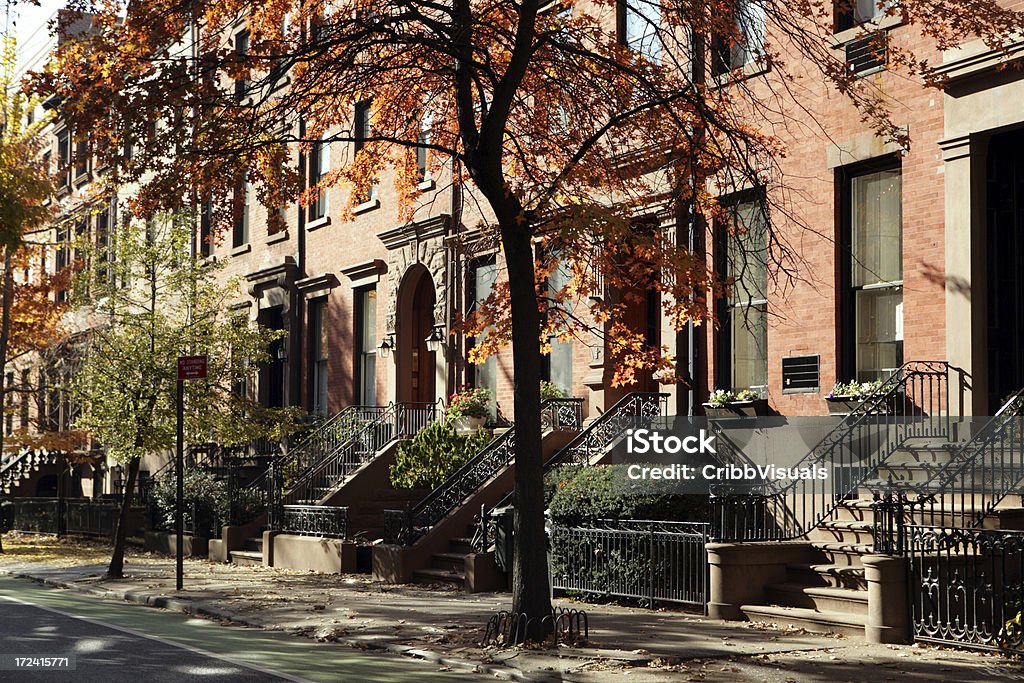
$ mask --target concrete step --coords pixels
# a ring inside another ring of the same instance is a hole
[[[889,463],[878,466],[876,481],[911,482],[919,483],[928,481],[932,476],[942,468],[942,464],[928,463]]]
[[[804,584],[788,583],[770,584],[766,586],[766,602],[776,605],[811,609],[822,612],[866,616],[868,611],[867,591],[854,589],[805,585]]]
[[[926,444],[909,445],[893,450],[886,461],[890,464],[919,463],[945,464],[951,460],[964,444],[958,443],[924,443]]]
[[[855,544],[839,542],[830,542],[812,541],[811,546],[820,552],[823,558],[827,560],[826,564],[854,567],[862,567],[861,556],[874,553],[872,546],[864,544]]]
[[[832,542],[839,542],[853,545],[873,543],[873,524],[868,521],[836,520],[827,520],[822,522],[808,534],[808,538],[813,541]]]
[[[432,555],[432,564],[433,568],[448,570],[460,571],[464,570],[466,554],[454,552],[446,553],[436,553]]]
[[[464,586],[465,579],[465,575],[463,571],[445,569],[429,568],[414,571],[414,578],[416,582],[423,583],[447,583],[460,588]]]
[[[872,500],[868,498],[842,501],[836,508],[833,514],[833,520],[838,521],[869,522],[873,522],[874,516],[872,506]]]
[[[251,551],[247,550],[234,550],[229,553],[231,563],[242,566],[263,566],[263,557],[262,552]]]
[[[864,568],[845,565],[821,564],[792,564],[787,566],[787,581],[810,586],[841,588],[857,590],[866,590],[867,585],[864,573]]]
[[[453,553],[460,553],[463,555],[475,552],[472,541],[472,537],[457,537],[449,540],[449,551]]]
[[[853,637],[863,638],[866,621],[865,616],[831,612],[822,612],[811,609],[777,606],[745,605],[740,608],[751,621],[772,623],[782,627],[787,626],[802,628],[808,631],[826,633],[836,633]]]

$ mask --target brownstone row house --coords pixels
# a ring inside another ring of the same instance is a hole
[[[837,381],[886,380],[924,416],[991,415],[1024,386],[1024,203],[1017,196],[1024,191],[1024,84],[1010,65],[1024,56],[1024,42],[998,53],[973,40],[957,50],[940,54],[887,3],[857,0],[837,7],[828,40],[859,78],[868,79],[894,102],[894,120],[906,131],[906,147],[875,136],[848,101],[834,94],[785,42],[757,2],[744,2],[740,15],[748,40],[740,48],[711,50],[708,76],[718,88],[741,87],[774,102],[786,124],[771,120],[788,151],[768,187],[730,187],[720,199],[749,230],[744,239],[729,238],[726,225],[710,225],[706,239],[708,258],[722,274],[737,276],[744,285],[715,305],[716,323],[676,332],[665,319],[657,295],[651,291],[633,311],[631,323],[675,357],[685,384],[661,384],[651,374],[624,388],[610,385],[614,362],[600,336],[555,343],[545,362],[545,378],[582,401],[582,418],[553,449],[564,445],[631,392],[668,394],[663,414],[697,414],[713,389],[754,390],[780,416],[825,415],[827,395]],[[417,158],[423,192],[412,220],[399,220],[399,201],[387,176],[362,192],[358,203],[340,189],[325,190],[312,204],[279,206],[286,227],[274,231],[249,185],[237,187],[232,230],[216,238],[205,209],[196,242],[205,257],[228,260],[227,275],[241,275],[248,285],[236,306],[262,325],[286,331],[251,389],[266,406],[296,405],[332,417],[352,406],[439,403],[464,384],[488,387],[496,398],[495,424],[510,424],[514,371],[508,349],[477,366],[465,362],[475,340],[453,332],[461,315],[471,310],[504,275],[500,252],[480,236],[478,203],[449,181],[450,167],[421,151]],[[812,492],[829,500],[802,523],[749,537],[746,529],[719,530],[722,541],[803,540],[770,552],[755,548],[735,562],[732,545],[711,550],[711,614],[727,618],[766,616],[890,640],[905,636],[906,623],[868,599],[869,585],[889,577],[868,540],[874,521],[870,500],[846,504],[857,487]],[[362,102],[351,112],[354,143],[324,142],[292,158],[309,187],[353,155],[373,128],[373,102]],[[909,46],[947,79],[942,89],[926,89],[892,71],[869,31]],[[791,281],[772,276],[765,232],[771,200],[792,202],[802,223],[775,227],[797,254]],[[444,555],[453,533],[440,540],[410,540],[419,565],[397,551],[377,552],[375,572],[407,581],[426,558]],[[646,26],[658,17],[656,7],[623,4],[618,15],[622,43],[658,58]],[[245,549],[225,532],[219,557],[282,564],[302,555],[293,545]],[[459,498],[462,535],[475,507],[494,504],[509,488],[497,476],[484,498]],[[354,510],[359,502],[335,480],[315,500],[323,508]],[[798,87],[781,89],[767,54],[780,54],[799,78]],[[52,152],[55,169],[68,162],[73,137],[56,127]],[[227,41],[240,54],[249,50],[247,26],[240,21]],[[868,468],[879,478],[907,444],[901,443]],[[983,517],[1008,501],[1002,488],[977,505]],[[652,206],[651,214],[666,230],[684,229]],[[939,382],[927,406],[915,382]],[[386,520],[363,525],[393,542]],[[755,567],[736,579],[723,566]],[[733,272],[739,251],[747,256],[744,272]],[[911,362],[936,362],[926,370],[903,367]],[[251,95],[241,80],[235,88],[241,101]],[[99,212],[91,228],[100,236],[103,224]],[[957,439],[945,432],[935,438],[943,444]]]

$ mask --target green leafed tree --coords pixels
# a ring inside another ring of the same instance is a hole
[[[113,459],[127,467],[127,476],[108,576],[122,577],[127,515],[143,456],[172,450],[176,442],[176,358],[182,355],[208,355],[208,379],[185,382],[185,440],[190,443],[216,442],[229,445],[294,431],[298,425],[298,408],[268,409],[259,407],[246,393],[259,363],[269,360],[267,348],[279,333],[253,324],[245,314],[233,312],[230,305],[241,293],[239,281],[215,277],[222,264],[190,256],[193,217],[182,213],[157,215],[142,226],[129,226],[116,233],[108,246],[80,245],[86,261],[75,284],[73,296],[77,312],[92,323],[83,343],[84,362],[68,390],[82,411],[75,425],[96,439]]]

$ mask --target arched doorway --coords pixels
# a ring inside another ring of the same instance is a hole
[[[427,349],[426,341],[434,324],[435,289],[429,273],[424,266],[417,264],[407,271],[399,288],[396,326],[397,340],[397,382],[396,393],[398,402],[414,402],[431,403],[435,401],[435,354]]]

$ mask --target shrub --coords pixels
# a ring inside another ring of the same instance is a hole
[[[209,472],[192,470],[184,473],[183,483],[184,529],[195,531],[196,535],[207,538],[219,530],[214,528],[218,520],[225,520],[227,508],[227,493],[225,483]],[[161,516],[161,520],[167,529],[174,529],[176,502],[176,479],[172,472],[158,479],[153,490],[153,499]]]
[[[672,521],[707,521],[709,512],[708,495],[684,494],[672,493],[672,482],[644,481],[632,481],[626,475],[627,465],[612,465],[582,468],[565,472],[563,476],[554,478],[554,491],[549,504],[549,512],[553,521],[564,526],[585,526],[601,519],[646,519]]]
[[[395,464],[390,469],[390,480],[396,488],[436,487],[485,447],[492,439],[491,434],[484,430],[468,435],[460,435],[448,421],[436,421],[420,431],[412,440],[404,442],[399,446]]]
[[[568,398],[569,393],[551,382],[545,381],[541,381],[540,386],[540,397],[541,401],[552,399]]]

